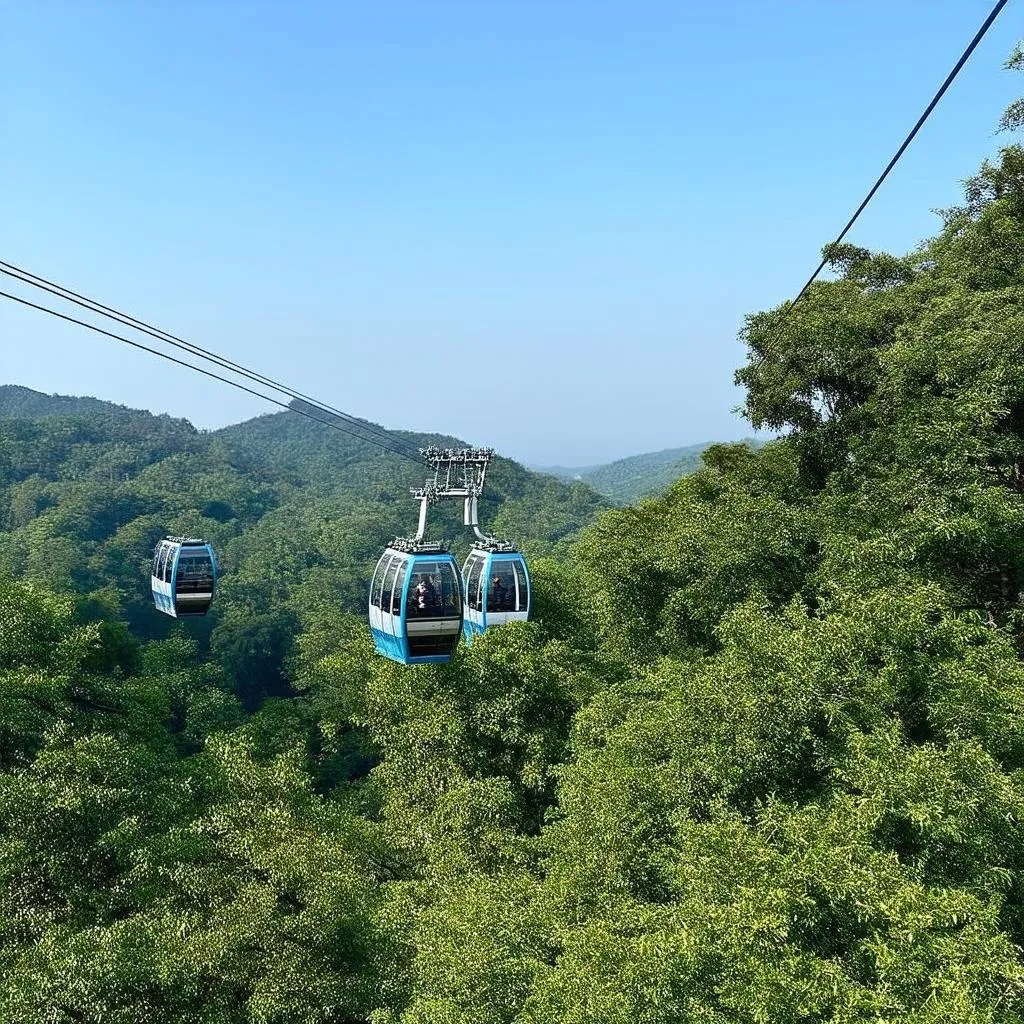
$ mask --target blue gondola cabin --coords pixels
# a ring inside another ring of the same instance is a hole
[[[467,558],[463,573],[465,583],[466,603],[464,629],[467,642],[471,642],[474,635],[511,621],[524,621],[529,618],[531,602],[530,578],[524,556],[516,551],[495,551],[474,547]]]
[[[426,550],[402,551],[389,546],[378,563],[371,584],[369,604],[369,621],[377,652],[401,664],[447,663],[458,644],[462,629],[462,604],[461,579],[455,559],[438,545],[422,545]]]
[[[217,572],[216,559],[211,545],[202,540],[182,538],[168,538],[159,542],[154,553],[151,575],[152,594],[156,610],[174,617],[192,617],[205,615],[211,606],[216,588]]]

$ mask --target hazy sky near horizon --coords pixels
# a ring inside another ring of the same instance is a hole
[[[444,431],[531,463],[584,465],[649,450],[749,434],[731,378],[745,353],[736,336],[746,315],[794,295],[991,8],[991,0],[780,0],[776,2],[481,2],[270,3],[0,1],[0,258],[61,282],[361,416],[392,427]],[[957,203],[961,181],[1003,141],[993,133],[1003,108],[1024,91],[1024,79],[1001,68],[1024,27],[1020,7],[1010,4],[849,238],[871,248],[907,251],[939,227],[932,210]],[[265,403],[80,329],[0,301],[0,381],[164,411],[209,428],[272,410]]]

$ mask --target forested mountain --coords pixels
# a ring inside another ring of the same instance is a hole
[[[558,467],[534,467],[540,472],[555,476],[560,479],[584,482],[599,493],[620,505],[630,504],[640,499],[663,493],[678,479],[697,470],[701,465],[701,455],[713,442],[640,454],[596,466],[574,468]],[[753,437],[742,442],[751,447],[757,447],[762,443]]]
[[[269,417],[219,437],[180,433],[120,437],[80,419],[5,421],[2,454],[8,514],[0,608],[0,1019],[13,1021],[444,1024],[879,1024],[1020,1024],[1024,1002],[1024,149],[1012,145],[981,169],[933,239],[906,257],[828,246],[835,279],[814,284],[803,302],[750,316],[744,333],[750,359],[738,372],[752,426],[786,433],[760,449],[718,444],[704,451],[702,467],[655,500],[605,512],[570,545],[543,536],[552,557],[533,558],[537,618],[492,631],[444,665],[408,669],[375,657],[363,620],[343,610],[357,596],[359,545],[398,523],[399,478],[369,455],[352,458],[375,495],[331,490],[332,451],[302,459],[298,424]],[[154,640],[132,635],[125,588],[152,533],[168,526],[212,533],[227,553],[224,604],[208,653],[187,623]],[[276,466],[246,440],[280,422],[297,451]],[[530,480],[508,464],[498,486],[525,521],[542,513],[514,488]],[[562,514],[588,491],[558,491]]]
[[[108,420],[148,422],[156,419],[175,423],[188,430],[194,430],[183,420],[173,420],[166,416],[155,417],[150,413],[125,407],[90,397],[47,395],[25,387],[9,385],[0,385],[0,418],[31,418],[57,416],[92,415]]]
[[[539,465],[529,464],[529,469],[567,481],[581,481],[585,474],[601,468],[602,464],[579,467],[569,467],[557,465]]]
[[[663,492],[681,477],[697,470],[701,464],[701,454],[710,444],[701,444],[682,448],[670,449],[628,457],[599,467],[583,475],[581,479],[600,493],[620,504],[627,504],[642,498]]]
[[[42,582],[59,593],[74,589],[92,609],[125,622],[137,637],[156,640],[174,628],[171,620],[153,614],[149,593],[149,562],[155,541],[167,533],[206,537],[216,546],[224,573],[215,612],[190,630],[223,664],[227,658],[250,702],[282,688],[281,665],[301,622],[327,609],[361,613],[373,565],[389,539],[415,529],[418,510],[407,489],[424,481],[427,470],[368,443],[291,413],[272,414],[215,432],[200,433],[187,422],[87,399],[42,396],[23,388],[4,387],[0,395],[0,574]],[[517,540],[528,554],[551,554],[604,506],[586,485],[561,483],[496,458],[479,512],[484,525]],[[460,554],[469,548],[461,507],[435,508],[431,536],[453,538]],[[402,435],[407,445],[460,442],[437,435]]]
[[[709,441],[702,444],[692,444],[676,449],[664,449],[659,452],[647,452],[595,466],[583,466],[573,469],[562,466],[535,466],[536,471],[565,480],[578,480],[594,488],[596,492],[618,505],[628,505],[641,499],[664,494],[679,478],[700,469],[700,455],[715,442]],[[762,442],[754,437],[748,437],[741,443],[757,448]]]

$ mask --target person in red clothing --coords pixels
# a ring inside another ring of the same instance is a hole
[[[436,605],[436,594],[432,585],[427,577],[421,577],[412,594],[412,603],[415,613],[422,616],[428,614]]]

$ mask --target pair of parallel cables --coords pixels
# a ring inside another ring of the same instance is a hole
[[[278,381],[118,310],[10,263],[0,260],[0,274],[66,301],[108,320],[139,332],[290,400],[286,402],[237,380],[90,322],[0,289],[0,297],[80,326],[106,337],[159,357],[226,384],[325,426],[330,427],[422,466],[425,462],[419,452],[389,432],[300,392]]]

